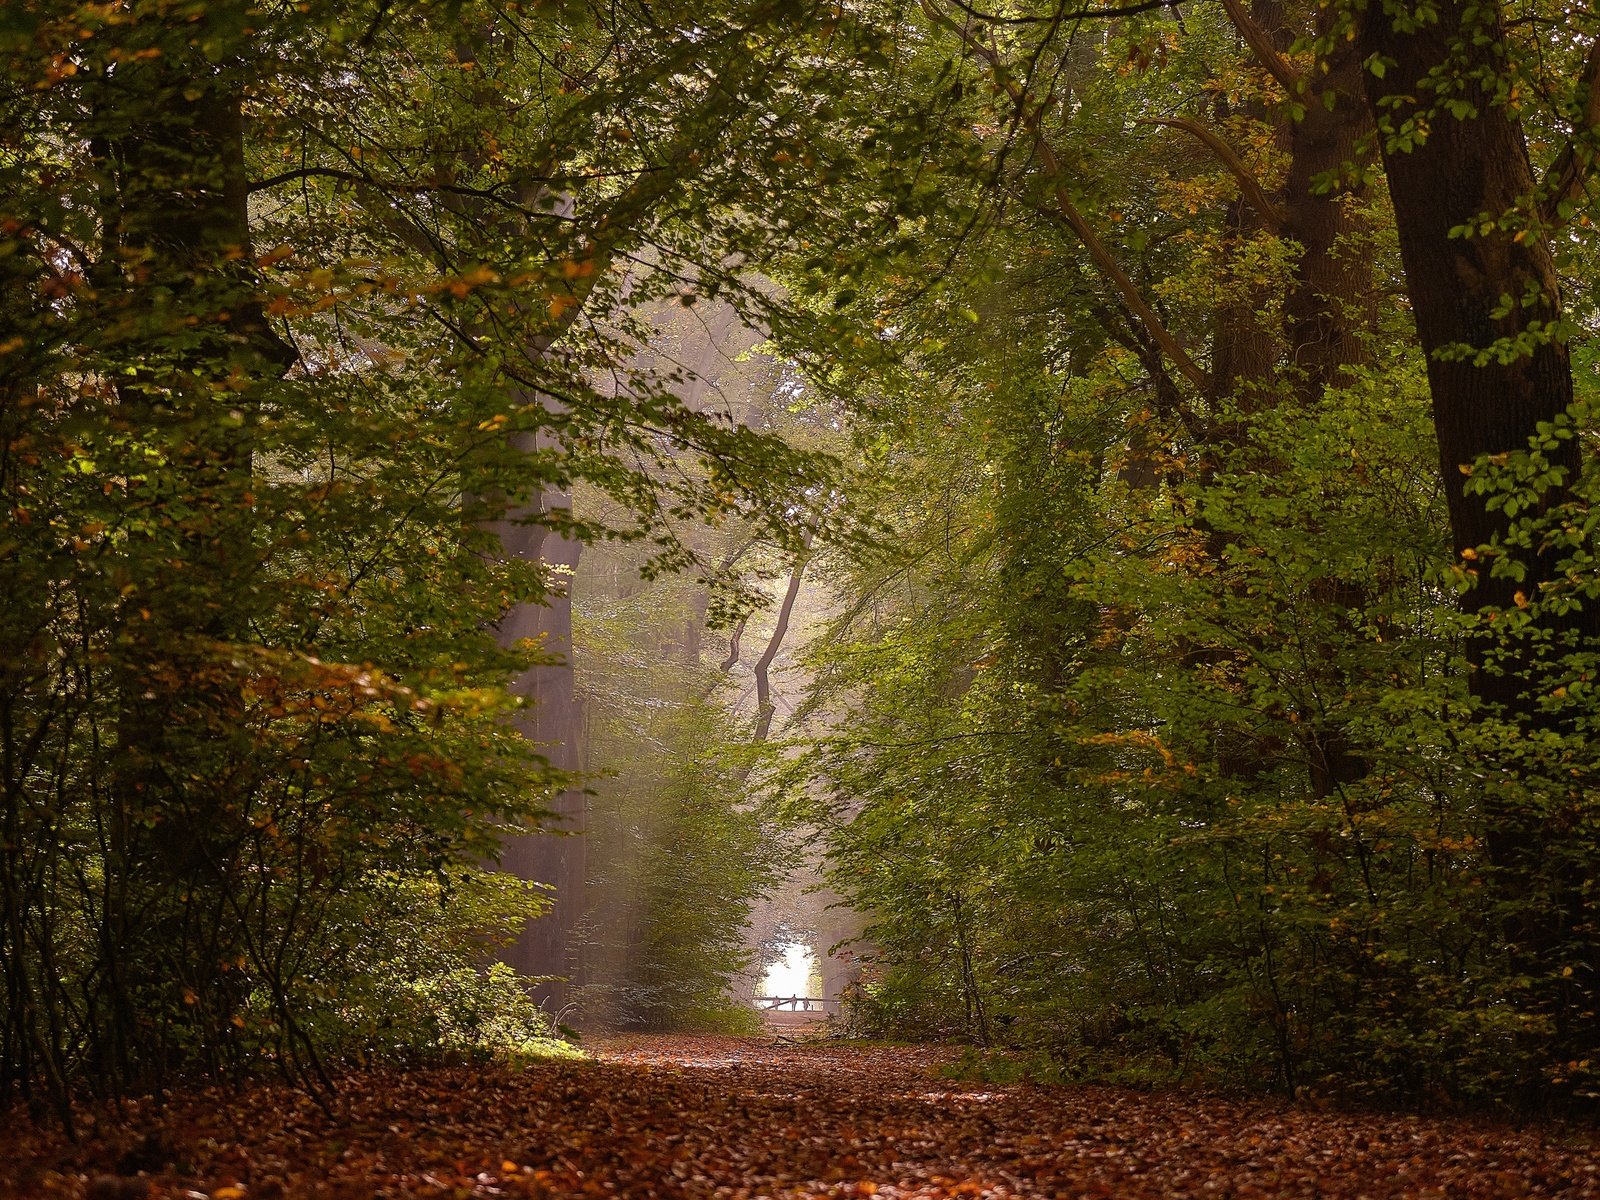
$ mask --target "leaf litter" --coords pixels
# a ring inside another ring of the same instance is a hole
[[[329,1111],[285,1085],[198,1089],[126,1104],[119,1117],[86,1111],[81,1143],[69,1144],[57,1129],[0,1112],[0,1195],[101,1200],[321,1200],[631,1197],[741,1200],[876,1196],[888,1200],[1035,1197],[1095,1198],[1268,1197],[1391,1198],[1600,1197],[1600,1134],[1472,1120],[1333,1111],[1182,1091],[962,1083],[935,1075],[952,1052],[930,1047],[860,1046],[718,1037],[604,1038],[590,1060],[503,1066],[362,1069],[342,1075]]]

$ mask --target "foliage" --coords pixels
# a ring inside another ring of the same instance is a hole
[[[244,1072],[269,1059],[312,1079],[326,1052],[510,1048],[544,1028],[513,978],[478,969],[473,930],[507,938],[540,904],[481,869],[571,784],[514,725],[546,648],[497,628],[565,587],[539,557],[547,533],[612,542],[621,578],[586,614],[597,747],[597,948],[616,1014],[635,1024],[723,1021],[746,915],[781,857],[746,786],[757,768],[830,837],[836,884],[875,919],[862,1011],[882,1029],[1024,1044],[1074,1072],[1156,1072],[1416,1101],[1588,1102],[1600,1057],[1596,830],[1593,284],[1600,62],[1593,12],[1555,2],[1235,5],[1202,13],[791,0],[536,5],[23,0],[0,20],[0,857],[0,1086],[68,1111],[78,1089],[120,1096],[194,1070]],[[763,753],[701,657],[708,621],[750,607],[755,578],[801,562],[832,585],[839,611],[813,649],[812,754]],[[777,406],[738,415],[662,342],[666,306],[697,321],[734,317],[784,358]]]
[[[537,644],[502,645],[494,627],[511,608],[547,599],[552,582],[537,562],[504,555],[496,526],[520,523],[644,543],[650,571],[690,561],[676,528],[734,510],[783,538],[791,509],[829,472],[826,461],[678,400],[679,376],[628,367],[641,326],[629,309],[658,297],[738,290],[724,266],[759,237],[788,236],[813,210],[739,203],[826,159],[774,155],[826,92],[790,95],[789,69],[820,79],[860,64],[852,29],[823,47],[783,39],[788,5],[549,7],[525,20],[495,5],[160,3],[128,7],[29,0],[0,21],[0,306],[0,483],[5,590],[0,603],[0,974],[0,1086],[57,1101],[82,1086],[119,1094],[191,1069],[248,1070],[266,1054],[309,1076],[330,1044],[329,991],[360,974],[354,922],[408,920],[371,897],[493,857],[504,830],[534,825],[563,781],[508,722],[520,703],[507,684],[543,659]],[[610,498],[604,521],[543,502],[577,480]],[[758,289],[744,303],[780,317]]]
[[[513,940],[526,923],[549,908],[543,887],[502,874],[469,870],[443,884],[402,878],[368,880],[359,901],[345,900],[343,917],[330,921],[318,962],[304,973],[312,1040],[365,1062],[423,1060],[444,1053],[480,1060],[518,1061],[530,1057],[570,1056],[577,1053],[528,991],[528,982],[504,963],[484,963],[485,955]]]
[[[845,708],[849,721],[823,723],[808,774],[826,790],[835,884],[874,919],[859,1013],[868,1028],[1024,1046],[1072,1076],[1174,1076],[1390,1098],[1582,1103],[1593,1092],[1592,892],[1586,743],[1589,637],[1571,613],[1592,594],[1587,483],[1563,466],[1560,442],[1592,436],[1585,405],[1541,429],[1532,446],[1463,466],[1510,527],[1454,560],[1425,370],[1406,312],[1372,304],[1371,294],[1407,288],[1384,198],[1341,173],[1310,175],[1314,155],[1345,136],[1340,173],[1372,159],[1359,83],[1336,39],[1303,38],[1281,74],[1320,69],[1329,82],[1315,117],[1219,44],[1205,20],[1151,14],[1119,25],[932,21],[943,42],[906,56],[906,74],[958,97],[947,137],[987,145],[994,189],[950,175],[951,216],[924,228],[929,268],[867,267],[852,283],[902,356],[901,368],[844,383],[867,483],[851,498],[891,530],[876,550],[835,554],[830,568],[842,615],[812,649],[818,714]],[[1149,116],[1187,88],[1200,126],[1244,156],[1227,167],[1196,140],[1157,145]],[[1483,675],[1514,672],[1541,716],[1530,720],[1483,703]],[[1479,573],[1533,572],[1535,584],[1501,602],[1457,601]],[[1581,311],[1593,251],[1586,231],[1562,245]],[[1539,831],[1511,853],[1495,853],[1507,827]],[[1242,172],[1277,209],[1265,213],[1239,189]],[[1185,372],[1157,333],[1191,356]]]

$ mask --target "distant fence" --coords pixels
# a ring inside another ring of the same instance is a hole
[[[822,997],[762,997],[754,997],[755,1006],[764,1011],[777,1012],[829,1012],[834,1003]]]

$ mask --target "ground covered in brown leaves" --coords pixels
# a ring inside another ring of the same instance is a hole
[[[1090,1197],[1600,1197],[1600,1136],[1470,1122],[1317,1111],[1183,1093],[951,1083],[934,1075],[942,1052],[923,1049],[786,1044],[754,1039],[658,1038],[605,1041],[594,1059],[514,1069],[375,1070],[345,1077],[331,1117],[306,1098],[278,1087],[188,1095],[160,1109],[146,1101],[73,1147],[54,1134],[0,1113],[0,1193],[20,1196],[240,1200],[399,1197]]]

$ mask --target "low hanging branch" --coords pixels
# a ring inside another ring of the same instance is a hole
[[[1264,218],[1272,234],[1280,232],[1284,223],[1284,215],[1269,197],[1253,174],[1229,144],[1213,130],[1197,120],[1185,117],[1153,118],[1139,122],[1141,124],[1171,127],[1190,133],[1208,147],[1236,179],[1240,185],[1243,197]]]
[[[1031,104],[1020,86],[1007,76],[1005,66],[996,51],[979,40],[970,27],[959,25],[929,0],[920,0],[921,8],[931,21],[960,37],[971,54],[987,62],[997,85],[1003,88],[1017,106],[1018,113],[1034,139],[1036,155],[1052,183],[1052,197],[1063,220],[1081,242],[1103,276],[1114,286],[1121,298],[1165,356],[1202,393],[1211,389],[1210,375],[1191,358],[1144,297],[1142,293],[1078,209],[1062,180],[1065,176],[1059,159],[1042,130],[1038,106]]]

